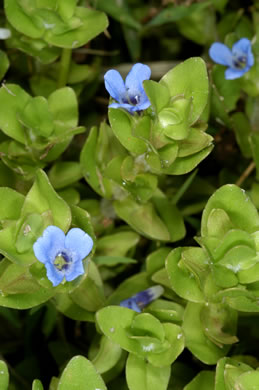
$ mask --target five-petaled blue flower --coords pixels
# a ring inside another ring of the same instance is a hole
[[[108,106],[114,108],[123,108],[131,112],[144,110],[150,106],[150,102],[144,90],[143,85],[143,81],[150,79],[151,71],[149,66],[140,63],[136,63],[132,68],[126,77],[125,84],[119,72],[115,70],[110,70],[104,74],[105,87],[113,99],[117,101],[117,103],[112,103]]]
[[[42,237],[39,237],[33,246],[34,254],[39,261],[45,265],[47,272],[47,276],[54,286],[56,286],[61,283],[64,278],[68,281],[72,281],[80,275],[84,274],[84,269],[82,261],[91,251],[93,246],[93,240],[89,235],[79,228],[72,228],[66,235],[61,229],[55,226],[48,226],[44,231]]]
[[[224,65],[229,67],[225,72],[225,78],[229,80],[239,78],[245,73],[253,66],[254,62],[254,57],[251,48],[251,41],[246,38],[242,38],[233,45],[231,50],[225,45],[219,42],[213,43],[209,50],[209,54],[213,61],[219,64]]]
[[[129,298],[124,300],[120,302],[120,306],[128,308],[133,310],[137,312],[141,312],[142,309],[151,302],[156,299],[163,294],[164,290],[161,286],[157,285],[149,288],[138,293]]]

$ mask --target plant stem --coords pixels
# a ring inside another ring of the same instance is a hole
[[[241,186],[244,181],[250,174],[254,169],[256,166],[254,161],[252,161],[246,169],[239,178],[236,182],[235,184],[238,186]]]
[[[60,88],[64,87],[67,83],[70,66],[71,60],[72,50],[70,49],[63,49],[60,61],[59,76],[57,85],[59,89]]]
[[[177,203],[186,191],[191,184],[196,175],[198,171],[198,169],[194,170],[190,176],[188,176],[188,177],[176,193],[173,197],[172,202],[172,203],[176,205]]]

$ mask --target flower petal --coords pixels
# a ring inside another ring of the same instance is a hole
[[[240,52],[242,54],[247,54],[248,52],[251,48],[251,42],[250,40],[246,38],[242,38],[234,44],[233,43],[232,49],[232,53],[236,52]]]
[[[93,241],[91,237],[89,235],[79,228],[72,228],[67,234],[65,238],[65,248],[66,248],[73,252],[74,257],[76,263],[78,260],[82,260],[91,252],[93,245]]]
[[[48,278],[52,283],[55,288],[58,284],[60,284],[64,278],[64,272],[57,270],[57,268],[51,263],[47,262],[45,265],[47,272],[47,276]]]
[[[215,43],[213,43],[209,50],[209,54],[212,60],[218,64],[230,66],[232,63],[232,53],[230,49],[225,45],[221,43],[217,42]]]
[[[34,253],[37,259],[41,262],[45,264],[49,262],[53,262],[58,252],[64,248],[65,239],[65,235],[63,231],[59,228],[51,225],[47,227],[44,231],[42,236],[37,239],[33,246]]]
[[[162,286],[158,285],[156,285],[140,292],[127,299],[120,302],[120,306],[126,307],[135,311],[139,312],[147,305],[151,302],[156,299],[163,294],[164,290]]]
[[[149,288],[140,292],[133,297],[137,303],[140,308],[142,308],[149,304],[151,302],[156,299],[163,294],[164,290],[160,285],[158,285]]]
[[[65,277],[67,281],[72,281],[72,280],[85,273],[83,265],[82,260],[74,262],[73,262],[65,273]]]
[[[131,111],[133,112],[134,111],[138,111],[147,109],[151,104],[148,98],[146,97],[147,98],[140,99],[140,103],[137,105],[136,106],[132,106],[132,107]]]
[[[132,95],[144,92],[143,83],[144,80],[148,80],[150,78],[151,74],[151,69],[146,65],[140,63],[136,63],[132,68],[128,74],[125,81],[126,90],[128,91],[129,95]]]
[[[131,309],[135,311],[140,313],[141,311],[140,306],[139,308],[134,298],[133,297],[128,299],[127,299],[120,302],[120,306]]]
[[[225,79],[230,80],[236,79],[242,77],[244,73],[246,73],[248,71],[247,67],[243,69],[239,69],[229,68],[225,71]]]
[[[115,70],[110,70],[105,73],[104,77],[105,85],[106,90],[109,92],[110,96],[116,100],[116,101],[121,102],[121,101],[123,97],[126,93],[126,89],[124,83],[124,82],[119,72]]]
[[[132,112],[135,107],[136,106],[133,106],[127,103],[112,103],[108,106],[111,108],[123,108],[130,112]]]

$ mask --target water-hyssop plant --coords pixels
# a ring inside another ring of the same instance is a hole
[[[254,64],[254,56],[252,52],[251,45],[251,41],[246,38],[242,38],[233,45],[230,51],[229,47],[219,42],[216,42],[212,44],[209,50],[209,54],[213,61],[219,64],[224,65],[228,67],[225,72],[225,78],[229,80],[238,78],[242,77],[245,73],[249,71]]]

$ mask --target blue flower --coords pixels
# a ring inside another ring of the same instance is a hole
[[[233,79],[240,78],[245,73],[253,66],[254,62],[254,57],[251,48],[251,42],[246,38],[242,38],[233,45],[231,50],[225,45],[219,42],[213,43],[209,50],[209,54],[213,61],[219,64],[224,65],[229,67],[225,72],[225,79]]]
[[[141,312],[141,308],[142,309],[151,302],[156,299],[163,294],[164,290],[161,286],[157,285],[142,291],[136,294],[131,297],[120,302],[120,306],[128,308],[133,310],[137,312]]]
[[[117,101],[117,103],[113,103],[108,106],[114,108],[123,108],[131,112],[143,110],[149,107],[151,103],[150,102],[144,90],[143,85],[143,81],[150,79],[151,72],[150,68],[146,65],[140,63],[136,63],[132,68],[126,77],[125,84],[119,72],[115,70],[110,70],[104,74],[105,87],[113,99]]]
[[[80,275],[84,274],[84,269],[82,261],[91,251],[93,246],[93,240],[89,235],[79,228],[73,228],[66,235],[61,229],[55,226],[48,226],[44,231],[42,237],[39,237],[33,246],[34,254],[39,261],[45,265],[47,272],[47,276],[54,286],[56,286],[61,283],[64,278],[68,281],[72,281]]]

